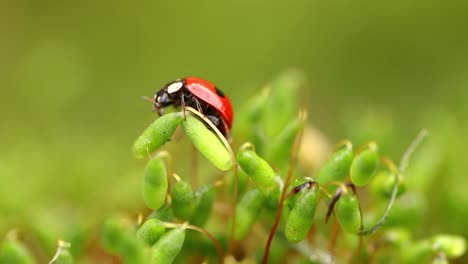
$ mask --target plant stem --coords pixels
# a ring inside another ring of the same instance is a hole
[[[412,155],[417,147],[426,136],[427,136],[428,132],[426,129],[423,129],[417,136],[410,145],[403,155],[399,165],[399,169],[401,174],[403,174],[406,169],[407,168],[410,156]]]
[[[223,264],[224,262],[224,251],[221,245],[217,239],[210,233],[204,229],[196,226],[191,225],[187,225],[187,228],[190,229],[197,231],[203,234],[209,238],[214,244],[214,246],[215,246],[220,258],[220,263]]]
[[[367,235],[371,234],[380,228],[385,222],[397,196],[398,192],[399,179],[404,172],[408,164],[409,158],[414,152],[416,148],[428,134],[428,131],[425,129],[423,129],[412,142],[403,155],[399,165],[398,171],[394,174],[395,176],[395,180],[393,184],[391,196],[384,213],[377,223],[372,227],[368,229],[360,231],[357,235]]]
[[[180,227],[193,230],[201,233],[208,237],[214,244],[218,253],[220,257],[220,263],[224,263],[224,251],[221,245],[217,239],[210,233],[206,230],[200,227],[188,224],[188,222],[185,222],[181,224],[168,222],[163,222],[161,223],[164,227],[169,228],[178,228]]]
[[[61,253],[64,249],[70,248],[71,244],[68,242],[62,240],[58,240],[57,245],[58,243],[58,246],[57,250],[55,254],[49,263],[50,264],[52,264],[56,262],[59,257]]]
[[[173,173],[172,176],[177,182],[181,182],[182,180],[179,175],[178,175],[175,173]]]
[[[264,255],[263,257],[262,264],[266,264],[268,260],[269,252],[273,238],[279,224],[282,211],[287,193],[288,186],[289,186],[292,179],[293,172],[295,167],[296,159],[299,149],[304,129],[302,128],[297,135],[295,139],[294,144],[291,150],[288,173],[284,184],[276,215],[274,224],[270,232],[267,242]],[[299,116],[300,119],[305,120],[307,115],[305,111],[300,111]]]
[[[340,228],[337,220],[335,217],[332,227],[332,232],[331,237],[329,241],[328,247],[328,251],[330,255],[334,255],[335,248],[338,240],[339,232],[340,234]]]

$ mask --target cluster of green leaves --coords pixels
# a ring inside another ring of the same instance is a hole
[[[241,145],[235,155],[226,140],[202,115],[193,110],[184,113],[173,112],[155,120],[134,143],[134,152],[140,157],[147,157],[149,161],[144,175],[143,196],[147,206],[154,210],[143,224],[134,230],[135,236],[151,249],[143,262],[152,259],[153,263],[171,263],[184,247],[184,235],[187,225],[203,227],[210,218],[217,218],[214,223],[224,223],[227,227],[225,231],[217,229],[219,239],[230,239],[227,255],[233,255],[239,259],[256,259],[262,256],[265,264],[268,260],[271,243],[277,229],[276,244],[283,245],[283,249],[272,253],[278,255],[272,263],[288,257],[294,250],[303,254],[291,258],[298,261],[308,260],[325,263],[333,258],[345,260],[347,255],[359,262],[367,261],[383,252],[395,252],[391,256],[395,262],[416,263],[423,258],[438,263],[461,256],[465,250],[465,240],[457,236],[439,235],[429,239],[414,242],[410,240],[387,242],[377,250],[372,251],[370,246],[363,245],[362,237],[372,234],[384,224],[395,199],[405,192],[404,166],[399,168],[389,159],[380,155],[377,143],[370,142],[354,150],[351,142],[343,141],[337,145],[325,163],[316,171],[310,171],[296,164],[298,148],[308,148],[299,142],[306,123],[306,114],[297,107],[299,89],[303,82],[302,74],[294,71],[288,71],[277,78],[252,99],[239,115],[236,124],[240,131],[235,134],[241,139],[251,141]],[[233,170],[235,174],[227,174],[228,179],[222,177],[233,195],[225,196],[224,204],[234,201],[236,206],[225,207],[232,211],[228,221],[213,213],[212,209],[217,189],[208,183],[195,193],[190,184],[176,175],[174,184],[167,184],[172,180],[167,171],[167,164],[162,157],[169,154],[162,152],[150,155],[169,141],[179,124],[193,144],[214,166],[223,171]],[[319,255],[312,245],[314,238],[311,228],[319,220],[326,222],[332,217],[337,218],[334,225],[339,226],[349,243],[337,243],[338,232],[331,232],[317,237],[328,235],[331,241],[327,252]],[[252,248],[243,247],[234,241],[244,241],[255,235],[254,226],[257,222],[264,233],[273,225],[268,240],[264,235],[265,246],[257,244]],[[364,195],[374,196],[377,201],[386,201],[387,207],[380,217],[370,205],[363,205],[359,196]],[[397,233],[395,228],[381,230],[384,235],[365,240],[370,245],[384,241],[387,234]],[[364,218],[366,214],[374,216],[373,224],[365,228]],[[114,251],[125,258],[130,251],[122,248]],[[294,245],[303,241],[307,250],[301,250]],[[352,254],[331,254],[335,249],[345,253],[352,249]],[[402,163],[406,163],[413,149],[410,148]],[[315,212],[320,208],[320,200],[325,206],[320,214]],[[234,254],[241,249],[246,251],[242,257]],[[224,261],[226,255],[221,255],[217,261]],[[403,245],[410,250],[396,250]],[[184,251],[196,250],[189,245]],[[165,227],[176,228],[165,233]],[[216,245],[218,240],[210,235]],[[154,256],[164,256],[156,261]],[[241,198],[236,202],[237,194]]]
[[[9,232],[4,240],[0,245],[0,263],[5,264],[31,264],[38,263],[33,255],[33,254],[26,244],[19,238],[15,230]],[[51,259],[49,263],[52,264],[71,264],[75,263],[72,255],[69,250],[70,246],[70,243],[60,240],[59,239],[57,250],[55,254]]]
[[[101,244],[107,252],[122,259],[124,263],[186,263],[207,260],[214,262],[238,262],[289,263],[313,263],[350,262],[362,263],[386,261],[393,263],[447,263],[449,259],[457,258],[465,253],[466,246],[464,238],[454,235],[436,234],[431,237],[413,241],[410,230],[399,224],[386,222],[395,200],[407,192],[405,170],[411,153],[422,138],[422,133],[408,149],[398,166],[380,154],[377,142],[370,142],[355,149],[349,140],[339,142],[323,164],[313,169],[302,162],[315,146],[306,144],[304,130],[308,128],[306,113],[297,107],[300,89],[304,82],[302,74],[296,71],[287,71],[271,82],[248,102],[237,115],[234,137],[237,141],[232,146],[202,114],[190,108],[185,112],[175,111],[158,118],[138,137],[133,146],[134,155],[147,161],[142,180],[143,201],[152,211],[138,220],[122,215],[112,216],[102,225]],[[186,177],[181,177],[172,171],[171,155],[162,149],[171,139],[179,126],[193,145],[217,170],[219,176],[203,178],[203,185],[197,187]],[[24,245],[17,238],[7,238],[0,248],[0,263],[35,263]],[[73,263],[67,248],[61,243],[51,263]]]

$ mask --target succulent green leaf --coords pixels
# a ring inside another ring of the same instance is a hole
[[[216,194],[216,189],[212,186],[203,186],[198,190],[196,191],[195,195],[196,203],[194,211],[191,217],[189,222],[193,225],[201,227],[205,224],[209,217],[211,213],[214,201]]]
[[[145,202],[147,206],[154,210],[161,208],[164,204],[168,188],[168,183],[166,166],[163,160],[159,158],[152,158],[148,163],[145,169],[144,175],[143,188],[143,197]]]
[[[195,117],[188,114],[186,121],[182,122],[182,126],[187,136],[190,140],[201,153],[215,166],[219,169],[225,171],[233,168],[234,162],[229,152],[217,136],[210,130],[206,127],[204,123]]]
[[[350,177],[352,182],[357,186],[364,186],[368,184],[372,179],[376,173],[379,161],[379,156],[377,151],[377,147],[371,147],[357,154],[352,162],[350,169]]]
[[[404,193],[406,189],[406,184],[403,177],[399,174],[398,179],[395,174],[387,170],[385,170],[377,173],[374,177],[372,181],[369,186],[372,193],[376,195],[385,199],[389,199],[391,196],[394,183],[397,178],[399,183],[397,197]]]
[[[179,227],[165,233],[153,246],[151,249],[152,254],[151,255],[151,259],[150,263],[155,264],[168,264],[172,263],[181,250],[184,243],[185,237],[185,233],[186,229],[183,227]]]
[[[195,208],[195,197],[192,189],[189,183],[182,181],[178,181],[173,185],[171,194],[172,200],[172,208],[175,216],[182,220],[189,220]]]
[[[172,222],[173,218],[173,212],[171,207],[167,204],[165,204],[165,205],[158,209],[153,211],[149,216],[148,214],[147,220],[152,219],[157,219],[166,222]]]
[[[349,170],[353,157],[353,150],[351,144],[347,144],[345,147],[341,148],[334,152],[320,170],[316,178],[317,182],[323,185],[331,181],[343,181],[345,178]]]
[[[165,227],[160,220],[156,219],[150,219],[141,225],[136,234],[138,238],[142,241],[147,245],[150,246],[154,245],[159,238],[163,235],[165,231]]]
[[[312,225],[315,213],[319,198],[319,189],[313,186],[312,189],[307,188],[300,191],[299,196],[293,208],[289,214],[288,218],[286,222],[285,233],[287,240],[292,243],[297,243],[305,239],[306,236]]]
[[[339,199],[336,204],[335,211],[340,225],[345,232],[350,233],[357,233],[361,228],[361,215],[359,205],[359,201],[356,195],[355,195],[350,192],[346,192],[348,193],[343,193]]]
[[[289,121],[293,119],[298,107],[297,101],[300,88],[305,82],[304,73],[296,69],[288,69],[280,74],[277,78],[273,79],[269,84],[271,88],[270,94],[268,99],[268,103],[264,109],[262,123],[268,138],[273,138],[280,133],[280,132],[286,125]]]
[[[288,162],[290,160],[288,159],[297,134],[303,129],[305,124],[305,120],[300,116],[295,119],[287,124],[281,131],[276,138],[271,144],[268,148],[268,160],[276,164],[281,165]]]
[[[147,157],[149,152],[153,152],[155,150],[159,148],[167,142],[171,137],[175,131],[177,127],[183,119],[183,114],[180,112],[173,113],[169,113],[160,117],[153,122],[138,138],[134,143],[133,147],[133,151],[136,157],[141,158]]]
[[[237,155],[237,159],[242,170],[254,181],[259,189],[267,196],[272,190],[276,188],[275,173],[268,163],[263,159],[258,156],[254,151],[250,150],[240,150]]]

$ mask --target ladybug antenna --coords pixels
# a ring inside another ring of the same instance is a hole
[[[147,101],[153,103],[154,103],[154,99],[150,97],[146,96],[141,96],[141,99],[145,101]]]
[[[155,101],[154,100],[153,98],[146,96],[141,96],[141,99],[145,101],[151,102],[153,105],[152,113],[153,112],[157,111],[156,110],[154,106]]]

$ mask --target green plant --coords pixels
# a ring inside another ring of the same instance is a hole
[[[213,165],[222,170],[233,169],[233,181],[223,180],[228,184],[233,184],[234,196],[220,197],[228,200],[225,206],[231,204],[231,221],[216,219],[226,225],[231,232],[221,233],[219,229],[214,229],[220,238],[228,237],[230,241],[227,247],[228,255],[233,254],[240,259],[255,258],[255,251],[262,253],[264,263],[268,262],[271,243],[278,227],[279,234],[277,239],[281,240],[284,236],[288,242],[281,243],[297,243],[305,240],[312,226],[319,202],[329,200],[328,210],[326,220],[335,212],[338,223],[345,234],[353,234],[356,238],[370,235],[383,226],[396,197],[403,193],[402,183],[409,156],[425,135],[425,131],[421,133],[406,153],[398,169],[392,161],[379,155],[377,143],[372,142],[361,147],[354,154],[351,141],[343,141],[337,145],[336,150],[318,172],[315,177],[295,181],[296,186],[289,186],[296,169],[297,150],[301,145],[302,132],[306,123],[306,114],[300,111],[298,116],[294,118],[295,104],[291,103],[294,99],[302,81],[302,76],[296,72],[287,72],[271,83],[269,87],[251,101],[240,115],[239,125],[254,143],[244,143],[235,156],[224,138],[210,123],[195,111],[187,112],[187,119],[181,122],[184,131],[195,146]],[[361,205],[357,188],[366,186],[372,182],[373,191],[386,197],[388,201],[384,213],[371,227],[365,228],[362,214],[367,212]],[[172,208],[177,219],[184,221],[190,218],[193,212],[200,214],[200,209],[194,209],[194,195],[187,182],[178,179],[171,192]],[[253,249],[247,250],[247,257],[236,256],[235,252],[240,248],[236,241],[248,239],[256,222],[262,223],[264,230],[273,223],[269,237],[265,241],[266,247],[262,250],[258,245]],[[329,251],[325,256],[315,255],[313,249],[308,249],[304,257],[310,259],[317,258],[317,262],[327,262],[336,247],[343,247],[336,242],[337,231],[332,235]],[[238,188],[238,171],[239,167],[253,183],[237,203],[236,195]],[[359,241],[360,246],[353,250],[353,258],[359,262],[379,253],[370,251]],[[449,254],[449,250],[439,246],[434,252],[434,262],[444,256],[459,256],[459,254]],[[153,142],[141,146],[137,140],[136,153],[152,150]],[[406,260],[404,256],[395,252],[395,259]],[[310,176],[310,172],[300,170],[299,175]],[[157,139],[157,131],[149,132],[143,134],[155,134]],[[218,261],[222,262],[225,256],[219,256]],[[211,210],[204,210],[205,216],[209,214]],[[285,250],[283,257],[287,256],[289,250]],[[379,177],[373,182],[376,173]],[[274,106],[283,106],[280,110]],[[333,190],[336,194],[331,197]]]
[[[271,82],[238,112],[234,137],[237,141],[231,145],[210,121],[194,109],[186,106],[186,114],[178,111],[157,118],[134,143],[133,148],[136,157],[148,160],[143,175],[143,200],[151,212],[142,214],[139,220],[126,216],[113,216],[102,225],[101,242],[106,251],[128,263],[197,263],[207,260],[211,263],[248,263],[252,262],[275,263],[328,263],[338,262],[379,263],[384,260],[388,263],[445,263],[464,254],[466,247],[464,238],[452,235],[438,234],[414,240],[404,222],[413,220],[403,217],[403,221],[392,220],[391,212],[396,199],[409,191],[405,186],[406,171],[411,155],[427,133],[422,131],[405,152],[398,166],[380,153],[376,142],[371,142],[354,149],[352,142],[345,140],[338,143],[324,164],[312,172],[302,161],[306,152],[299,152],[300,148],[312,151],[314,146],[304,144],[304,130],[308,129],[306,112],[297,107],[298,94],[304,82],[302,74],[296,71],[287,71]],[[203,186],[195,186],[191,178],[178,176],[179,168],[169,152],[160,149],[168,143],[179,125],[193,145],[213,167],[198,171],[197,160],[193,157],[192,176],[203,172]],[[21,263],[34,263],[22,246],[10,246],[18,240],[7,239],[0,249],[0,259],[22,258]],[[56,256],[68,256],[66,247],[60,243]]]

